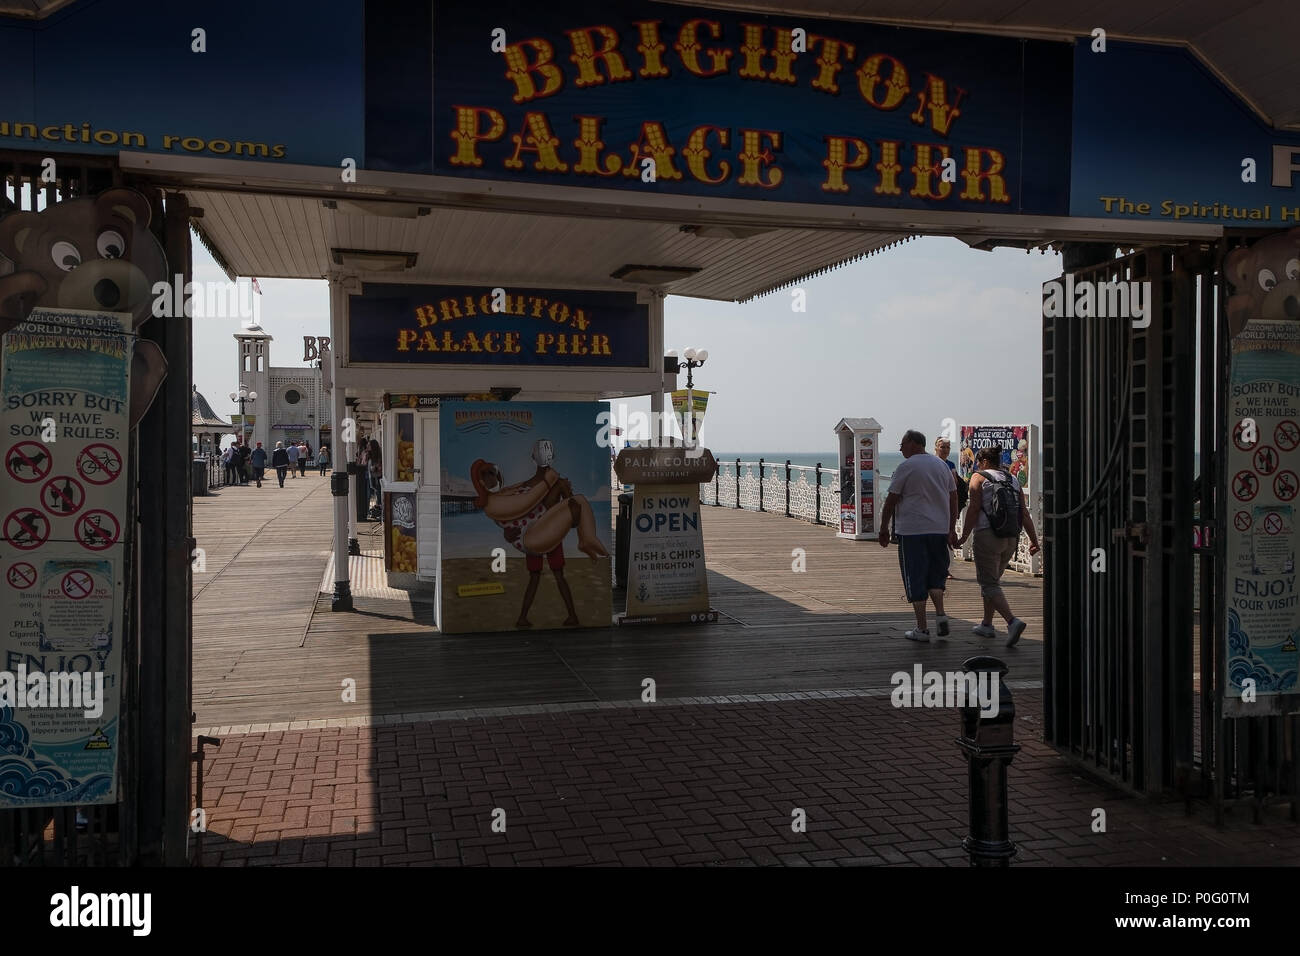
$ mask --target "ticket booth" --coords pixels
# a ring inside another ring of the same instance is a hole
[[[881,427],[874,418],[844,418],[835,427],[838,443],[840,494],[840,512],[839,537],[860,540],[874,537],[875,465]]]
[[[345,344],[333,354],[334,403],[340,437],[350,428],[365,439],[360,408],[378,408],[374,437],[381,443],[383,550],[387,585],[431,595],[438,627],[448,633],[609,626],[612,619],[612,506],[610,480],[611,413],[605,399],[648,394],[661,398],[675,383],[662,354],[662,298],[642,290],[537,288],[512,284],[506,278],[481,285],[331,282],[334,341]],[[336,540],[336,609],[348,610],[351,589]],[[349,520],[347,508],[336,507],[336,529]],[[341,482],[335,494],[349,493]]]

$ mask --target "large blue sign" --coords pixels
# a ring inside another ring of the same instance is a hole
[[[1091,52],[1090,41],[1080,40],[1077,49],[1070,215],[1148,221],[1208,222],[1239,228],[1300,225],[1300,135],[1282,133],[1265,125],[1183,48],[1109,42],[1105,52]]]
[[[894,27],[807,17],[772,17],[631,0],[612,9],[593,0],[460,3],[339,0],[173,4],[166,0],[76,2],[41,20],[0,19],[0,147],[38,154],[142,152],[333,167],[353,159],[357,169],[614,189],[625,193],[767,200],[920,210],[1196,222],[1262,228],[1300,225],[1300,135],[1271,130],[1184,48],[1115,42],[1094,54],[1090,37],[1073,43]]]
[[[168,0],[103,0],[75,3],[41,21],[0,20],[0,148],[42,153],[113,153],[130,151],[340,167],[347,157],[363,166],[364,127],[363,42],[366,9],[362,3],[264,3],[257,0],[226,0],[217,4],[176,4]]]
[[[349,327],[349,361],[353,364],[415,364],[645,368],[649,366],[649,307],[638,303],[635,293],[478,286],[366,284],[364,294],[350,296]]]
[[[435,11],[433,71],[433,172],[446,175],[701,196],[986,213],[1065,214],[1068,200],[1072,46],[1066,43],[940,32],[803,18],[780,18],[647,3],[621,5],[562,1],[533,4],[444,4]]]

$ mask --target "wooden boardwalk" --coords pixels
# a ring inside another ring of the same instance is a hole
[[[889,675],[921,663],[926,669],[953,670],[967,657],[990,651],[1008,661],[1012,681],[1041,680],[1042,580],[1010,573],[1005,583],[1012,607],[1030,625],[1024,641],[1012,650],[970,634],[981,607],[972,564],[955,563],[949,589],[950,641],[917,646],[901,637],[913,617],[903,597],[895,549],[838,539],[831,529],[778,516],[706,507],[703,520],[712,601],[724,618],[716,626],[607,629],[451,636],[436,632],[430,602],[357,597],[353,613],[333,613],[319,588],[332,543],[328,480],[312,475],[276,486],[227,488],[195,501],[194,534],[206,554],[206,572],[194,574],[194,699],[198,728],[247,728],[293,721],[307,722],[504,706],[566,705],[640,699],[643,679],[654,678],[659,699],[890,688]],[[804,548],[807,571],[792,571],[792,551]],[[369,551],[376,525],[361,525],[362,548]],[[355,680],[356,702],[343,701],[344,681]]]

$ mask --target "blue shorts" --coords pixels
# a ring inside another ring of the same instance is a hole
[[[907,600],[911,602],[925,601],[930,590],[945,590],[951,556],[947,534],[897,535],[899,561]]]

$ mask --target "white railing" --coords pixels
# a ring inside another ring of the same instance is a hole
[[[782,462],[730,460],[719,462],[719,469],[714,482],[700,484],[701,504],[773,513],[812,522],[834,525],[839,521],[839,491],[836,468],[794,465],[787,466]]]
[[[767,512],[834,527],[838,526],[840,507],[839,483],[836,468],[796,465],[787,466],[782,462],[733,460],[720,461],[715,481],[700,484],[700,503],[705,505]],[[1028,535],[1022,533],[1017,553],[1008,567],[1022,573],[1042,575],[1042,554],[1030,556]],[[888,492],[889,476],[877,472],[875,492],[878,513]],[[966,561],[973,561],[973,538],[954,554]],[[1041,501],[1033,495],[1036,526],[1041,530]],[[622,488],[611,468],[611,483],[616,493]],[[961,534],[962,521],[959,515],[956,531]]]

